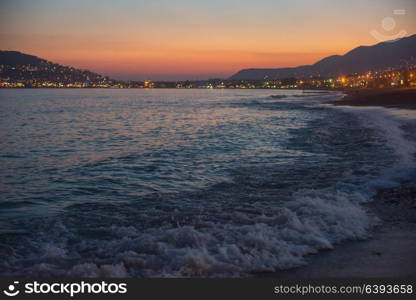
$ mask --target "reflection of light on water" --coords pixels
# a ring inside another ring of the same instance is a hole
[[[303,265],[305,255],[332,247],[345,240],[365,238],[376,221],[361,205],[373,195],[375,182],[380,186],[395,179],[379,173],[394,162],[394,158],[384,147],[385,141],[363,126],[354,116],[313,105],[327,99],[323,96],[286,90],[284,100],[273,101],[267,91],[252,91],[242,96],[240,91],[173,91],[169,90],[77,91],[32,91],[26,97],[23,90],[13,92],[17,100],[3,101],[13,109],[7,109],[4,124],[11,124],[18,128],[7,132],[13,148],[0,148],[8,156],[4,161],[20,160],[25,163],[2,170],[9,178],[4,184],[16,188],[7,192],[7,216],[16,223],[8,222],[7,231],[28,230],[27,238],[11,234],[6,242],[0,243],[0,265],[8,267],[0,269],[0,275],[24,273],[69,276],[159,277],[164,276],[245,276],[253,272],[273,271]],[[396,123],[392,121],[387,126],[394,145],[408,145],[399,136]],[[385,125],[385,116],[367,111],[376,125]],[[18,125],[32,117],[32,127]],[[16,159],[11,156],[13,149],[22,149]],[[32,166],[29,178],[23,178],[28,172],[27,166]],[[23,254],[14,254],[22,247],[26,248]],[[22,194],[30,201],[21,201]],[[45,260],[51,263],[43,268]]]

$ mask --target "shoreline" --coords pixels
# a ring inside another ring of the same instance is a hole
[[[356,241],[345,241],[336,245],[333,250],[323,251],[305,258],[306,265],[291,269],[278,271],[268,275],[264,274],[259,277],[287,278],[291,279],[348,278],[414,278],[416,274],[416,182],[405,181],[400,187],[384,189],[380,189],[371,202],[365,205],[369,212],[378,216],[382,223],[376,226],[368,239]]]
[[[409,88],[407,89],[370,89],[348,90],[343,91],[346,95],[342,99],[334,101],[326,102],[326,104],[331,104],[337,106],[356,106],[369,107],[374,106],[390,108],[412,109],[416,109],[416,88]]]
[[[259,277],[308,279],[327,278],[414,278],[416,274],[416,180],[401,182],[400,186],[393,188],[381,188],[368,204],[364,204],[369,213],[375,215],[380,219],[381,223],[373,228],[368,239],[345,241],[336,245],[333,250],[323,251],[305,258],[306,265],[291,269],[277,271],[270,274],[263,274]],[[346,96],[339,100],[325,103],[337,106],[351,106],[397,108],[402,109],[416,109],[416,89],[395,90],[390,89],[386,90],[345,90]]]

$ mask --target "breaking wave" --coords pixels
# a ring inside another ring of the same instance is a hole
[[[362,204],[369,202],[379,187],[398,185],[400,181],[415,175],[415,121],[398,118],[382,109],[330,108],[318,105],[323,98],[312,93],[310,100],[303,96],[293,102],[276,103],[266,115],[268,119],[281,110],[277,124],[284,127],[277,136],[268,135],[261,153],[269,153],[270,142],[278,144],[264,160],[239,164],[227,169],[228,175],[210,185],[187,191],[179,190],[139,194],[138,198],[121,201],[88,201],[72,203],[55,215],[16,221],[11,225],[24,230],[17,233],[13,230],[0,232],[3,241],[0,245],[0,275],[5,276],[124,277],[241,277],[263,272],[274,272],[303,265],[307,256],[323,250],[332,249],[341,242],[369,238],[373,227],[381,221]],[[263,111],[268,101],[248,100],[244,102],[239,99],[241,107]],[[123,160],[125,156],[106,158],[106,161]],[[77,187],[73,187],[74,197],[80,197]],[[147,174],[158,168],[152,166],[146,169]],[[243,127],[243,136],[248,134],[247,127]],[[265,128],[270,123],[256,124]],[[137,158],[131,159],[127,170]],[[229,105],[235,108],[237,100]],[[101,192],[99,186],[94,193]]]

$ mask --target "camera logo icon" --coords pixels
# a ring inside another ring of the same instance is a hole
[[[370,31],[370,33],[374,38],[380,42],[392,41],[405,37],[407,33],[405,30],[401,30],[395,34],[385,34],[381,33],[377,30],[374,29]],[[392,32],[396,27],[396,22],[394,18],[392,17],[384,17],[381,22],[381,26],[385,32]],[[394,15],[404,15],[406,14],[406,10],[402,9],[395,9],[393,12]]]
[[[12,297],[13,297],[19,294],[20,292],[20,291],[16,289],[16,287],[19,283],[19,281],[14,281],[13,284],[10,284],[7,289],[3,291],[5,295]]]

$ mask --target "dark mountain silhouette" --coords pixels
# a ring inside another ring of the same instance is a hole
[[[393,41],[382,42],[372,46],[361,46],[354,49],[343,55],[335,55],[327,57],[319,61],[312,65],[301,66],[292,68],[264,69],[244,69],[231,76],[230,79],[237,80],[250,80],[275,79],[288,78],[292,77],[301,78],[320,76],[326,77],[329,76],[337,76],[363,72],[371,70],[380,70],[392,67],[398,67],[410,62],[416,63],[416,34],[411,36]]]
[[[43,59],[41,59],[35,56],[21,53],[22,52],[14,51],[0,51],[0,65],[7,65],[12,66],[27,65],[38,66],[42,64],[47,63],[47,61]]]
[[[17,51],[0,51],[0,78],[7,78],[13,81],[26,80],[32,80],[58,82],[83,82],[88,81],[99,82],[108,81],[109,78],[87,70],[82,70],[67,66],[63,66],[32,55],[25,54]]]

